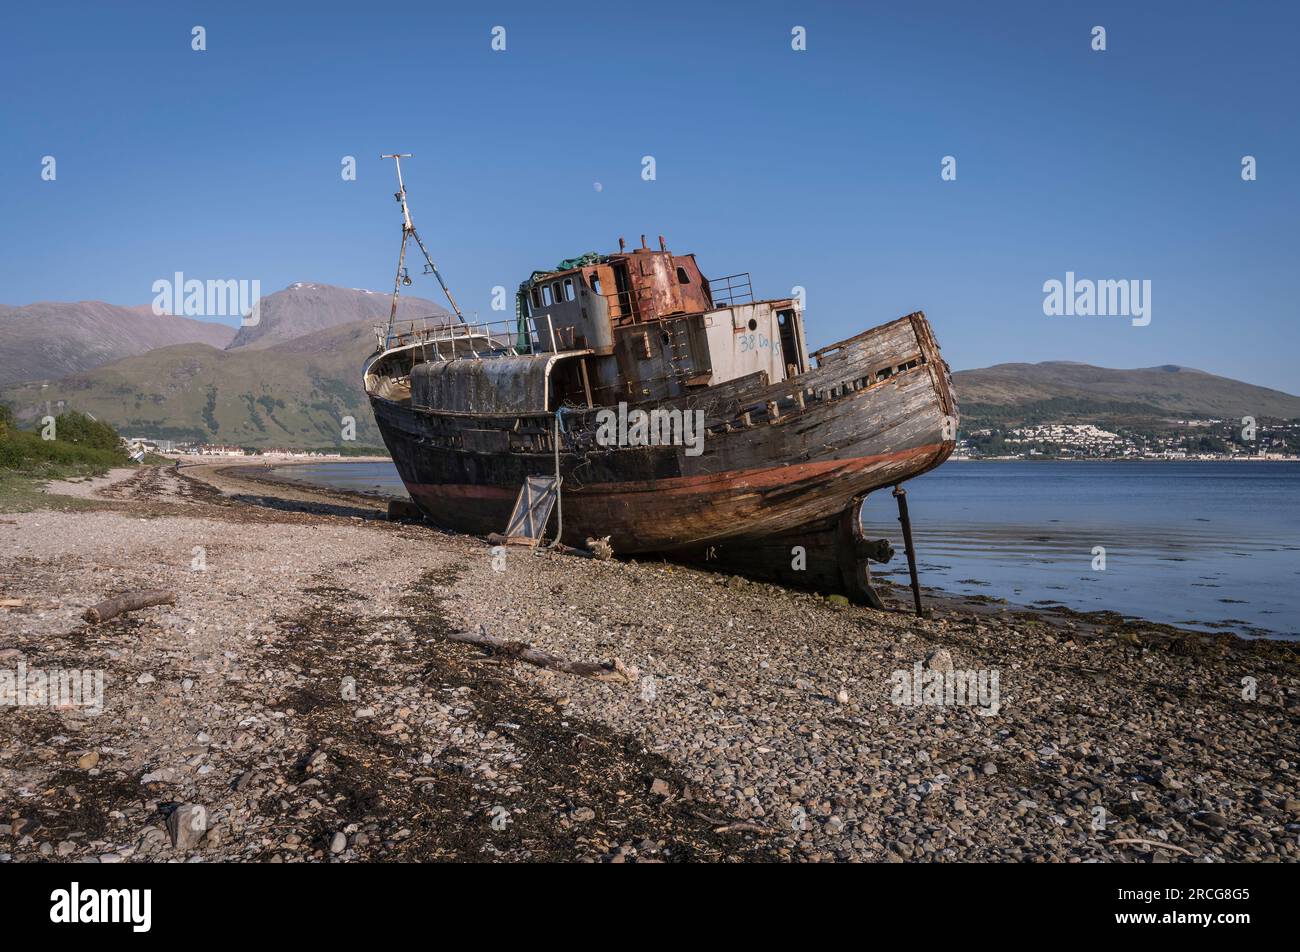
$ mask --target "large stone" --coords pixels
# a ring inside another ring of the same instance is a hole
[[[151,826],[144,829],[137,844],[136,850],[138,855],[147,855],[161,849],[168,840],[167,834],[161,829],[155,826]]]
[[[926,667],[933,671],[944,673],[952,673],[954,670],[954,662],[950,652],[945,648],[940,647],[932,651],[927,655],[926,662]]]
[[[196,847],[207,829],[207,812],[204,807],[187,803],[176,807],[167,819],[167,829],[174,847],[179,850],[187,850]]]

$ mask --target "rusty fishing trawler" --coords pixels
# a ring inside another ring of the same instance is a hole
[[[926,318],[920,311],[808,353],[802,307],[796,298],[755,300],[749,274],[706,279],[692,254],[675,254],[664,241],[628,249],[621,238],[617,253],[590,253],[533,274],[519,286],[513,319],[483,324],[466,320],[411,221],[397,155],[403,235],[390,322],[376,329],[377,349],[364,363],[364,384],[378,426],[411,499],[428,520],[445,528],[482,535],[505,532],[528,486],[549,481],[558,503],[541,528],[573,547],[604,537],[617,555],[654,554],[880,604],[871,586],[869,563],[890,558],[888,543],[866,539],[858,513],[867,493],[899,484],[941,464],[954,449],[957,417],[949,373]],[[395,324],[399,288],[411,282],[404,265],[408,238],[414,238],[455,312],[454,322]],[[694,447],[675,442],[614,444],[600,430],[616,408],[622,417],[639,409],[663,421],[677,411],[702,421],[702,431]],[[906,530],[905,497],[898,495]]]

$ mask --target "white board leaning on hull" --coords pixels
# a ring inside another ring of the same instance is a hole
[[[558,497],[559,479],[549,476],[535,476],[527,478],[519,493],[505,533],[508,542],[528,540],[534,545],[540,542]]]

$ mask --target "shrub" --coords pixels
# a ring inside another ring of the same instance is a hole
[[[52,476],[75,471],[88,471],[100,472],[127,462],[128,458],[114,427],[74,412],[67,412],[56,418],[54,440],[44,440],[39,433],[19,429],[13,424],[11,415],[0,415],[3,426],[0,430],[0,470],[17,471]]]
[[[96,420],[84,414],[69,410],[59,415],[55,421],[55,432],[56,440],[102,450],[114,451],[119,450],[121,443],[120,435],[110,424]]]

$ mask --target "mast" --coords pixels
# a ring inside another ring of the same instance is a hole
[[[406,284],[411,282],[405,275],[404,262],[408,236],[414,238],[427,263],[427,273],[432,273],[438,281],[459,321],[464,325],[465,319],[450,290],[433,261],[414,225],[409,209],[400,164],[400,158],[413,156],[409,153],[401,154],[381,154],[380,158],[391,158],[395,159],[399,189],[395,196],[396,201],[401,205],[403,217],[401,246],[387,332],[386,345],[390,344],[393,337],[400,288],[405,277]]]

